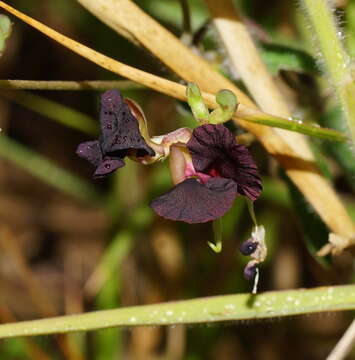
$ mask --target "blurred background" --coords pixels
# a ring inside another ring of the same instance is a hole
[[[222,294],[249,292],[252,285],[243,279],[243,268],[248,260],[239,255],[238,246],[251,235],[252,222],[243,199],[237,199],[233,208],[223,219],[223,250],[221,254],[212,253],[206,242],[213,239],[212,224],[187,225],[158,218],[148,206],[149,201],[172,187],[167,163],[143,166],[127,160],[127,165],[106,180],[92,180],[93,167],[74,153],[79,142],[96,138],[99,91],[0,91],[0,96],[0,246],[0,319],[2,323],[66,314]],[[350,324],[353,313],[337,313],[258,321],[208,325],[112,329],[83,334],[0,341],[0,359],[250,359],[254,360],[303,359],[324,359]],[[232,127],[248,144],[263,177],[264,192],[255,205],[258,221],[265,226],[269,255],[261,270],[260,291],[288,289],[354,282],[352,256],[347,252],[333,260],[317,258],[314,254],[327,240],[327,229],[298,192],[289,182],[278,165],[251,136],[242,135],[244,131]],[[329,126],[340,114],[332,93],[313,60],[308,28],[295,7],[283,0],[241,0],[236,2],[241,9],[265,61],[285,93],[294,112],[307,120]],[[73,0],[13,0],[11,5],[62,33],[127,64],[174,80],[180,80],[147,51],[132,44],[112,31]],[[72,53],[13,17],[13,29],[0,63],[1,79],[58,80],[118,80],[114,75]],[[189,0],[193,36],[186,35],[180,3],[176,0],[135,0],[137,4],[170,30],[190,44],[216,68],[241,86],[237,73],[230,69],[226,53],[213,29],[202,1]],[[185,105],[155,92],[128,84],[121,92],[138,102],[146,112],[151,135],[159,135],[183,126],[195,127],[196,123]],[[340,146],[312,139],[312,145],[323,171],[340,193],[351,213],[355,217],[354,183],[351,178],[354,165],[345,150],[339,154]],[[339,13],[345,26],[346,43],[351,54],[355,52],[355,1],[338,1]],[[349,162],[339,162],[339,157]]]

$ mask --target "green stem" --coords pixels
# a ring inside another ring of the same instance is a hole
[[[107,90],[111,89],[128,90],[146,89],[146,87],[137,83],[128,80],[106,81],[95,80],[93,81],[47,81],[25,80],[0,80],[0,89],[9,90],[20,90],[18,89],[27,90],[68,90],[72,91],[85,90]]]
[[[46,183],[81,200],[91,203],[101,204],[103,200],[101,195],[96,190],[94,186],[58,166],[43,156],[29,149],[23,145],[2,134],[0,137],[0,157],[10,161]]]
[[[118,326],[163,325],[204,323],[248,319],[257,319],[279,317],[332,311],[355,310],[355,285],[344,285],[331,287],[321,287],[306,290],[302,289],[296,290],[278,291],[256,294],[243,294],[219,296],[172,302],[122,308],[113,310],[104,310],[83,314],[66,316],[0,325],[0,338],[7,338],[82,331],[94,330]]]
[[[301,133],[306,135],[320,138],[333,141],[346,142],[350,140],[348,136],[344,133],[333,129],[324,128],[317,126],[304,124],[301,120],[294,118],[287,119],[270,115],[263,113],[256,113],[241,117],[244,120],[255,123],[284,129]]]
[[[337,25],[334,15],[334,9],[330,6],[330,1],[324,0],[303,0],[304,7],[312,25],[317,39],[317,44],[324,63],[325,67],[328,72],[336,91],[338,97],[343,109],[349,131],[355,145],[355,86],[352,78],[350,64],[350,59],[344,48],[341,40],[342,34]]]
[[[187,0],[180,0],[181,10],[182,8],[183,20],[183,33],[191,36],[192,31],[191,20],[190,6]]]

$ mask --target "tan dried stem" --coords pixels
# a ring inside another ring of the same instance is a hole
[[[54,81],[56,80],[48,81],[26,80],[16,80],[8,79],[6,80],[0,80],[0,89],[9,90],[69,90],[73,91],[92,90],[99,90],[118,89],[127,90],[140,89],[145,88],[141,85],[127,80],[112,80],[104,81],[98,80],[76,81]]]
[[[183,44],[173,35],[143,11],[130,0],[77,0],[96,16],[109,26],[123,35],[134,39],[145,47],[182,78],[188,81],[196,82],[202,90],[214,94],[223,88],[231,89],[237,96],[241,104],[251,108],[256,108],[255,104],[246,95],[227,79],[212,69],[206,61],[195,54]],[[355,232],[355,227],[340,200],[330,185],[319,172],[309,148],[303,137],[287,131],[248,123],[239,119],[237,123],[255,135],[271,155],[275,156],[285,169],[289,176],[332,231],[347,238],[351,238]],[[232,56],[233,60],[238,61],[237,57],[241,56],[238,66],[238,71],[244,70],[243,76],[257,102],[262,108],[275,114],[288,117],[289,111],[275,85],[261,62],[249,35],[235,13],[228,0],[219,1],[209,0],[207,2],[215,17],[222,26],[223,39],[229,48],[233,47],[238,49]],[[244,110],[240,105],[239,109]],[[239,112],[240,117],[244,116]]]

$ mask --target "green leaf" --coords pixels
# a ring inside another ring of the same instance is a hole
[[[339,143],[335,144],[331,142],[323,142],[324,148],[327,152],[340,166],[343,170],[347,178],[349,184],[355,191],[355,153],[350,144],[346,143]],[[320,123],[325,126],[339,130],[343,130],[341,124],[344,123],[338,119],[344,116],[343,115],[340,107],[336,106],[329,110],[324,115],[320,117]]]
[[[310,55],[303,51],[291,48],[286,46],[273,44],[263,44],[261,47],[261,56],[268,68],[271,73],[276,74],[282,70],[299,72],[304,73],[314,74],[318,72],[314,59]]]
[[[329,232],[327,227],[312,207],[310,203],[306,200],[302,194],[285,174],[284,177],[288,186],[291,199],[297,216],[303,229],[303,238],[306,246],[311,255],[316,259],[316,261],[325,266],[329,266],[331,259],[329,256],[323,257],[316,256],[317,251],[319,250],[328,243]]]
[[[4,51],[6,39],[10,36],[12,28],[12,24],[8,16],[1,14],[0,15],[0,57]]]

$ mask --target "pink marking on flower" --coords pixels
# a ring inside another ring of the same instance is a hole
[[[192,161],[190,164],[190,162],[186,164],[184,175],[185,175],[185,179],[189,178],[194,177],[198,179],[200,183],[205,184],[212,176],[199,172],[196,171],[193,166]]]

